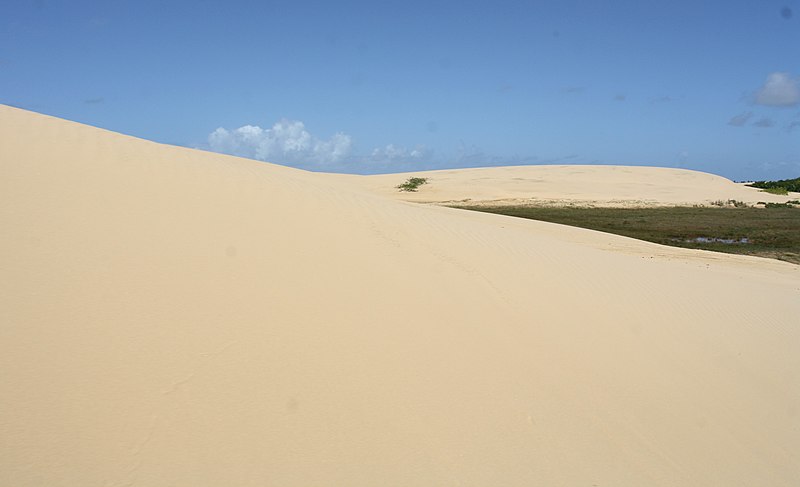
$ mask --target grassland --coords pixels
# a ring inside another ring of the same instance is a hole
[[[617,234],[666,245],[730,253],[753,255],[778,259],[800,264],[800,208],[785,207],[762,208],[740,207],[669,207],[632,209],[628,208],[529,207],[514,206],[496,207],[455,206],[458,208],[507,215],[569,225]]]

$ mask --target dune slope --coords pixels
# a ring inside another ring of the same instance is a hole
[[[345,180],[242,159],[162,145],[0,105],[0,270],[0,486],[248,485],[303,486],[563,485],[672,486],[797,485],[800,480],[800,339],[800,267],[782,262],[669,248],[600,233],[537,222],[392,201]]]
[[[569,204],[618,207],[635,206],[707,205],[719,201],[735,200],[753,204],[760,202],[782,203],[794,199],[800,199],[800,194],[794,193],[784,196],[771,194],[733,182],[720,176],[691,170],[638,166],[536,165],[439,170],[402,174],[385,174],[353,178],[354,182],[371,191],[400,200],[431,203],[459,203],[503,205],[560,205]],[[411,176],[428,178],[428,184],[421,186],[417,192],[399,192],[395,187]]]

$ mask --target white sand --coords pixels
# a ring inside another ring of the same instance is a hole
[[[394,201],[337,178],[246,160],[153,143],[0,105],[0,270],[0,486],[448,486],[800,486],[800,267],[777,261],[669,248],[606,234],[543,223]]]
[[[791,193],[785,196],[769,194],[757,189],[733,182],[723,177],[701,172],[681,169],[631,166],[616,166],[544,165],[427,171],[412,173],[348,177],[357,184],[376,193],[407,201],[450,204],[455,203],[510,205],[563,205],[627,207],[689,205],[707,205],[720,201],[736,200],[750,204],[761,202],[784,202],[800,198],[800,193]],[[415,192],[400,192],[395,188],[410,177],[425,177],[429,181]]]

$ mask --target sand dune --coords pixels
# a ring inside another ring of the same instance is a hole
[[[0,292],[0,486],[101,486],[441,486],[797,486],[800,482],[800,267],[779,261],[669,248],[616,236],[550,224],[399,202],[365,189],[357,178],[341,178],[154,143],[0,105],[0,224],[3,228]]]
[[[800,198],[800,194],[792,193],[787,196],[773,195],[729,180],[720,176],[696,171],[670,168],[622,166],[541,165],[537,166],[498,167],[427,171],[412,173],[351,177],[356,183],[373,192],[401,200],[427,203],[514,204],[551,205],[636,206],[706,205],[718,201],[736,200],[754,204],[758,202],[783,202]],[[395,187],[411,176],[426,177],[429,181],[416,192],[399,192]]]

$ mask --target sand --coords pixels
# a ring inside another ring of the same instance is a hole
[[[0,270],[0,485],[7,486],[501,486],[797,486],[800,482],[800,266],[772,260],[670,248],[597,232],[514,218],[394,201],[353,180],[150,142],[0,105]]]
[[[350,176],[353,182],[375,193],[406,201],[441,204],[563,206],[630,207],[685,206],[708,206],[721,201],[735,200],[752,205],[762,202],[784,203],[790,200],[800,199],[800,192],[782,196],[770,194],[716,175],[691,170],[637,166],[543,165],[425,171],[412,173],[365,176]],[[428,183],[420,187],[417,192],[400,192],[395,188],[410,177],[423,177],[428,179]]]

